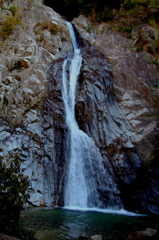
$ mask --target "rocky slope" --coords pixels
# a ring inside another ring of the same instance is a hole
[[[156,66],[150,63],[153,57],[149,53],[136,51],[133,41],[126,38],[121,34],[110,30],[108,24],[93,25],[90,21],[80,15],[73,23],[79,35],[82,50],[83,62],[77,88],[76,115],[80,128],[93,138],[104,159],[108,158],[122,199],[125,207],[130,210],[155,213],[159,213],[158,207],[159,203],[158,178],[159,169],[158,162],[158,141],[159,137],[158,118],[159,85],[158,70]],[[25,174],[31,175],[33,170],[32,185],[34,193],[29,201],[35,205],[63,205],[63,188],[67,165],[67,129],[65,123],[65,116],[61,92],[62,63],[68,52],[72,51],[71,41],[67,27],[63,19],[51,9],[43,5],[40,0],[24,1],[12,0],[9,4],[17,6],[21,16],[21,24],[15,27],[13,33],[5,40],[1,41],[0,63],[1,73],[0,106],[1,110],[0,115],[0,150],[3,155],[9,153],[19,152]],[[1,12],[3,19],[12,15],[7,2],[3,0]],[[101,195],[103,199],[107,198],[108,193],[103,191]]]

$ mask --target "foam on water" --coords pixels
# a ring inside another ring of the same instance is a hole
[[[120,215],[133,216],[147,216],[145,215],[144,215],[128,211],[124,209],[116,210],[110,208],[108,209],[94,208],[96,207],[90,208],[83,208],[75,206],[66,206],[62,208],[64,209],[76,211],[82,211],[87,212],[85,211],[98,212],[110,214],[116,214]]]

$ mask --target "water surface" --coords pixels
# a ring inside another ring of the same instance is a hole
[[[113,211],[106,212],[90,211],[85,211],[62,209],[41,209],[35,208],[28,211],[27,209],[23,214],[23,219],[27,227],[37,232],[35,236],[39,240],[47,240],[76,239],[83,233],[91,236],[98,234],[105,236],[105,239],[126,239],[127,236],[134,231],[139,230],[143,230],[148,227],[153,229],[158,222],[159,224],[159,219],[157,216],[135,215],[127,212],[109,213]]]

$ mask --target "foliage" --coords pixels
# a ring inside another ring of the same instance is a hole
[[[156,9],[156,11],[159,10],[159,0],[150,0],[149,2],[149,6],[147,6],[151,9],[155,9],[154,10]]]
[[[159,68],[159,64],[156,60],[152,60],[151,63],[154,64]]]
[[[137,16],[138,14],[138,18],[141,18],[142,20],[146,20],[151,18],[156,19],[154,18],[158,19],[159,5],[159,0],[124,0],[122,7],[122,9],[128,12],[129,12],[130,15]]]
[[[143,45],[142,47],[141,42],[140,44],[139,42],[135,44],[136,50],[138,51],[142,51],[143,49]]]
[[[154,27],[156,30],[156,37],[154,37],[155,43],[156,44],[152,47],[155,48],[152,50],[155,50],[158,55],[159,51],[159,26],[157,22],[151,19],[149,22],[153,28]]]
[[[129,33],[128,36],[129,39],[133,38],[132,37],[132,33]]]
[[[17,13],[18,9],[18,7],[17,7],[13,5],[9,7],[9,10],[12,12],[13,16]]]
[[[102,21],[109,21],[113,19],[114,17],[112,10],[105,6],[103,11],[97,13],[97,21],[101,22]]]
[[[11,17],[8,17],[3,21],[2,26],[0,33],[0,36],[4,39],[6,39],[11,33],[12,35],[13,29],[14,31],[15,26],[19,25],[21,22],[21,21],[18,15],[15,15]]]
[[[53,23],[45,22],[43,23],[37,23],[34,27],[34,32],[35,34],[40,36],[40,37],[39,41],[43,41],[44,39],[44,37],[43,30],[47,30],[50,31],[51,34],[56,34],[59,30],[58,26],[56,25],[58,24]]]
[[[13,154],[15,155],[9,154],[4,160],[0,155],[0,232],[6,233],[13,234],[17,231],[19,221],[20,213],[23,208],[24,204],[28,201],[31,192],[30,183],[28,176],[24,176],[20,169],[21,163],[18,154]]]
[[[92,18],[93,20],[98,21],[106,21],[112,19],[113,15],[112,13],[112,9],[119,9],[121,0],[109,0],[105,1],[101,0],[95,1],[97,0],[60,0],[56,1],[44,0],[45,4],[50,6],[56,11],[62,15],[64,15],[68,20],[72,20],[75,16],[76,17],[81,13]]]
[[[148,7],[149,3],[149,0],[125,0],[123,4],[123,8],[126,10],[129,10],[135,7],[136,6],[140,6],[141,5],[147,7]]]
[[[156,28],[156,29],[159,33],[159,25],[155,22],[157,21],[155,21],[151,19],[150,18],[149,22],[152,26],[152,27]]]
[[[121,24],[118,29],[120,31],[130,33],[132,32],[132,27],[127,26],[129,27],[126,26],[126,27],[122,24]]]
[[[48,29],[49,27],[49,23],[47,22],[43,22],[45,23],[40,24],[41,28],[44,29]]]
[[[27,229],[21,221],[18,225],[15,236],[19,238],[19,239],[26,240],[36,240],[35,236],[34,238],[35,232]]]
[[[44,0],[45,4],[50,6],[56,11],[65,16],[68,20],[72,20],[74,17],[78,17],[79,14],[83,14],[89,17],[94,21],[109,21],[113,19],[115,14],[115,17],[120,14],[127,18],[128,22],[132,22],[132,27],[133,27],[138,24],[140,24],[144,21],[146,22],[150,19],[152,18],[159,22],[159,0],[103,0],[97,0],[99,1],[93,0],[60,0],[56,1]],[[116,10],[114,15],[113,12],[114,8]]]
[[[154,46],[148,45],[147,47],[147,51],[151,54],[155,53],[154,52]]]
[[[132,38],[132,29],[134,29],[130,26],[128,26],[122,22],[121,22],[117,29],[119,31],[124,33],[126,37],[127,36],[129,39]]]
[[[52,34],[56,34],[59,30],[57,24],[55,24],[51,23],[49,29],[51,33]]]

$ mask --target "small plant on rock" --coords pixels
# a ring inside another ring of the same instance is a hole
[[[139,42],[135,44],[136,50],[138,51],[142,51],[143,49],[143,47]]]
[[[18,7],[17,7],[13,5],[9,7],[9,9],[12,13],[14,17],[16,13],[17,13],[18,9]]]
[[[49,29],[51,33],[52,34],[56,34],[59,30],[57,25],[52,23],[52,25],[51,23]]]
[[[16,26],[21,24],[21,22],[20,18],[16,15],[15,16],[9,17],[8,17],[3,21],[2,26],[0,33],[0,36],[4,39],[5,39],[10,35],[11,35],[15,27]]]
[[[155,64],[159,69],[159,64],[157,60],[152,60],[150,63]]]

